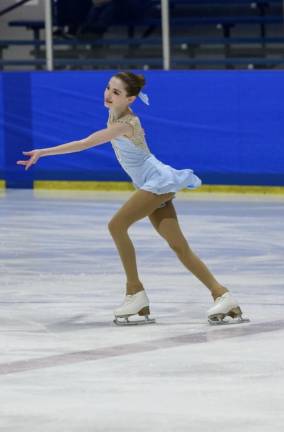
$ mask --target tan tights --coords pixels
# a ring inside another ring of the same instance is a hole
[[[137,190],[130,198],[117,212],[110,221],[108,226],[119,253],[127,278],[127,286],[126,293],[130,295],[138,292],[144,289],[138,275],[135,250],[132,242],[128,234],[128,230],[131,225],[144,217],[148,216],[152,224],[159,234],[167,241],[169,245],[186,268],[196,276],[211,292],[214,299],[218,297],[228,290],[217,282],[217,281],[206,266],[193,252],[190,248],[180,228],[174,206],[172,202],[173,193],[158,195],[142,190]],[[166,203],[165,207],[160,207],[162,203]]]

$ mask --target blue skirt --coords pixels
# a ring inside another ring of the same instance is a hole
[[[158,160],[152,153],[144,162],[143,165],[138,168],[132,168],[127,171],[131,178],[136,188],[145,190],[159,195],[171,192],[176,192],[186,188],[191,189],[195,189],[201,186],[202,183],[199,177],[197,177],[191,169],[185,169],[179,170],[175,169],[169,165],[167,165]]]

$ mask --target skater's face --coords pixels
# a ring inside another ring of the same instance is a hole
[[[137,98],[134,96],[128,96],[123,82],[118,78],[112,77],[105,89],[104,96],[104,103],[105,107],[113,109],[120,109],[118,110],[124,109],[133,102]]]

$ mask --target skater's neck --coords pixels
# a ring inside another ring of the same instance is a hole
[[[120,109],[119,108],[113,109],[111,111],[112,116],[114,120],[117,120],[127,115],[132,114],[133,114],[132,110],[127,106],[126,108],[124,107]]]

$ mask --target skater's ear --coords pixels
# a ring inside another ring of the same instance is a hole
[[[128,99],[129,104],[131,104],[136,100],[136,96],[130,96],[126,99]]]

